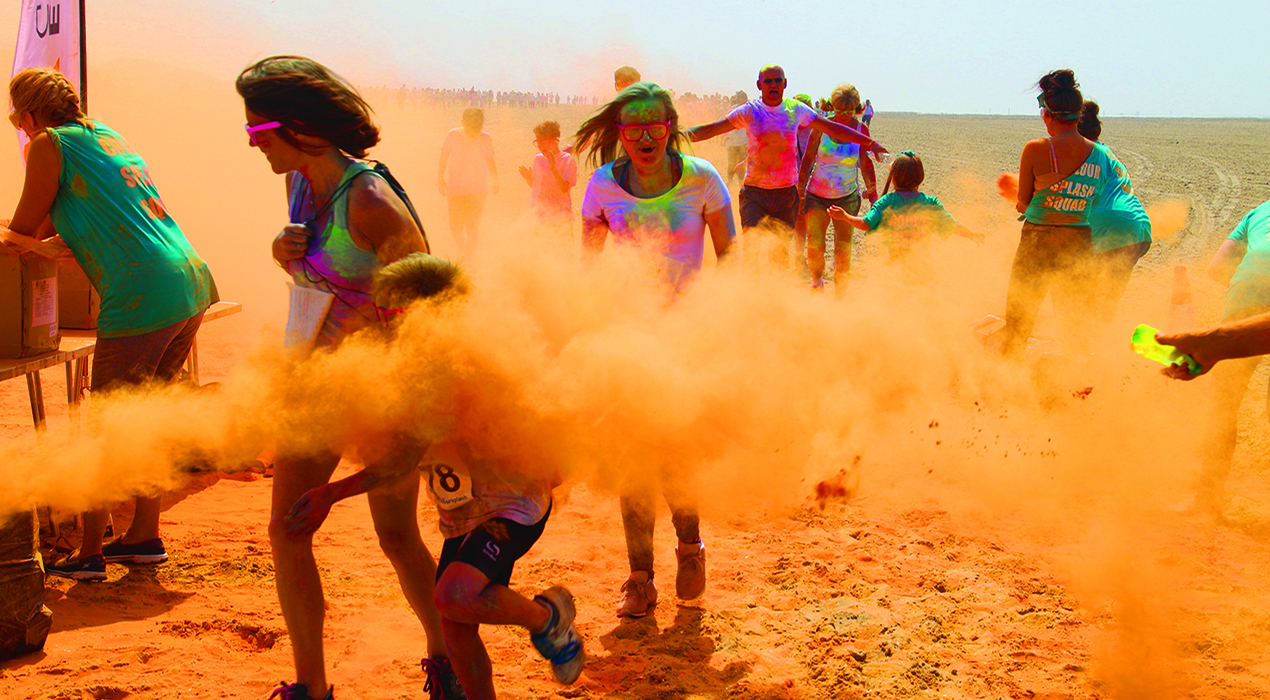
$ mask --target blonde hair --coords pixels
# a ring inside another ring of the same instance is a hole
[[[862,110],[858,89],[853,84],[839,84],[832,92],[829,101],[833,108],[838,111],[848,111],[854,114],[859,114]]]
[[[642,81],[630,85],[602,107],[580,126],[574,137],[574,154],[580,157],[585,150],[591,165],[596,166],[611,162],[619,155],[620,144],[618,120],[622,109],[629,104],[642,101],[659,102],[663,107],[671,129],[666,150],[680,152],[688,140],[679,129],[679,116],[669,91],[651,82]]]
[[[448,260],[436,257],[426,253],[416,252],[402,258],[382,268],[375,273],[372,284],[372,296],[377,306],[387,309],[405,308],[418,301],[427,301],[434,304],[443,304],[468,293],[470,286],[466,273],[457,265]]]
[[[69,79],[60,72],[45,68],[27,68],[15,75],[10,82],[9,91],[12,109],[17,112],[29,112],[37,121],[53,126],[59,126],[72,122],[85,123],[85,116],[80,107],[79,97]]]

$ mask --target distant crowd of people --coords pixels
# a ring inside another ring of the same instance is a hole
[[[468,107],[489,108],[497,106],[526,109],[539,109],[563,104],[576,105],[595,105],[601,100],[597,95],[563,95],[554,92],[532,91],[504,91],[468,89],[419,88],[402,85],[398,88],[374,87],[364,89],[367,97],[396,103],[399,109]]]

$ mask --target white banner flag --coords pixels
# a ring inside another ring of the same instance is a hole
[[[83,0],[21,0],[21,12],[12,74],[31,67],[46,67],[56,69],[68,77],[79,93],[82,107],[86,106],[83,36]],[[24,156],[28,139],[19,129],[19,141],[21,150]]]

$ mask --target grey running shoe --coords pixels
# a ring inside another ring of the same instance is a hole
[[[531,637],[534,646],[543,657],[551,662],[556,680],[565,685],[573,684],[579,677],[583,668],[585,656],[581,639],[574,625],[574,621],[576,614],[572,594],[565,588],[557,586],[548,589],[534,599],[545,604],[552,610],[551,619],[546,630],[542,633]]]

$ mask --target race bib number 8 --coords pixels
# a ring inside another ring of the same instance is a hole
[[[472,480],[467,466],[460,459],[448,459],[444,461],[432,460],[422,466],[427,470],[429,489],[433,501],[440,509],[451,510],[463,506],[472,500]]]

